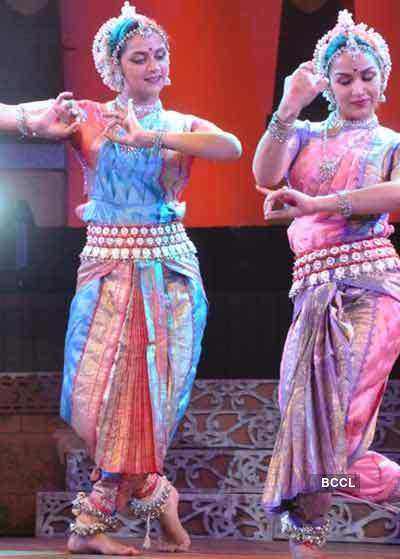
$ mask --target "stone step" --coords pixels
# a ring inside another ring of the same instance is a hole
[[[280,523],[278,518],[266,518],[260,503],[261,495],[195,493],[186,493],[181,496],[180,513],[184,527],[195,537],[229,538],[268,541],[284,539],[280,531]],[[352,543],[400,543],[400,520],[399,516],[363,501],[356,501],[335,496],[331,512],[332,528],[329,541]],[[48,492],[37,494],[36,529],[36,536],[41,537],[66,536],[71,518],[71,503],[76,493],[60,492]],[[144,522],[119,515],[120,524],[116,534],[120,537],[144,537]],[[158,524],[154,521],[152,529],[153,536],[157,535]]]
[[[218,379],[220,380],[197,380],[194,384],[191,401],[173,444],[174,448],[236,448],[266,450],[273,449],[280,418],[277,393],[277,380],[240,379],[234,380]],[[0,415],[14,415],[22,412],[27,415],[58,414],[61,375],[54,373],[20,373],[11,375],[3,374],[0,379]],[[380,411],[373,448],[384,453],[400,451],[400,380],[392,380],[388,384]]]
[[[181,493],[208,492],[258,494],[262,492],[272,451],[232,449],[214,449],[210,450],[194,449],[172,449],[168,452],[165,464],[165,474]],[[66,472],[66,490],[71,492],[82,491],[90,491],[91,485],[89,477],[94,466],[84,450],[68,453]],[[400,453],[386,455],[400,464]]]
[[[168,453],[165,464],[165,473],[168,478],[177,488],[182,493],[210,492],[258,494],[262,491],[271,455],[271,451],[227,449],[201,450],[183,449],[171,449]],[[90,491],[91,485],[89,477],[94,466],[84,450],[68,453],[66,465],[66,490],[71,492],[78,491]]]
[[[172,444],[173,448],[241,448],[271,450],[273,449],[280,420],[278,401],[278,381],[268,380],[237,379],[239,380],[199,380],[195,382],[189,407]],[[382,453],[400,452],[400,381],[389,381],[383,400],[378,419],[376,433],[372,448]]]

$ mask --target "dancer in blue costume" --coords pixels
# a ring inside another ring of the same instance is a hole
[[[169,551],[187,551],[190,545],[190,537],[183,528],[178,517],[178,493],[162,474],[166,451],[188,404],[198,362],[206,319],[206,301],[195,249],[182,224],[185,208],[180,195],[189,178],[193,157],[226,160],[240,158],[241,146],[235,137],[201,118],[164,109],[158,96],[169,80],[169,47],[167,35],[155,22],[139,14],[126,1],[120,17],[110,19],[100,29],[95,38],[93,52],[96,67],[106,85],[119,93],[115,99],[105,104],[89,101],[73,101],[65,94],[55,103],[45,130],[57,137],[56,126],[61,129],[58,137],[69,137],[83,166],[88,202],[77,209],[79,215],[88,225],[87,243],[82,252],[76,293],[71,308],[66,342],[61,414],[83,440],[96,466],[93,489],[89,495],[79,494],[72,509],[77,517],[72,524],[68,548],[73,553],[100,553],[112,555],[137,555],[138,549],[118,543],[104,533],[115,526],[115,514],[129,504],[133,513],[148,521],[158,517],[163,531],[162,549]],[[19,115],[19,127],[30,133],[37,131],[37,123],[29,104]]]
[[[121,15],[105,23],[96,35],[93,50],[96,67],[106,85],[120,94],[106,105],[85,100],[70,108],[81,116],[81,126],[71,139],[85,170],[88,201],[77,212],[88,225],[87,243],[81,255],[77,291],[72,304],[66,343],[61,415],[84,441],[96,465],[98,477],[89,496],[79,493],[74,506],[75,519],[68,547],[73,553],[92,552],[125,555],[138,553],[135,548],[119,545],[103,533],[114,526],[115,514],[129,503],[134,514],[148,521],[158,517],[163,531],[162,549],[169,551],[187,551],[191,541],[178,518],[178,494],[162,474],[167,449],[188,404],[198,362],[206,316],[206,302],[195,249],[182,224],[186,207],[179,197],[189,177],[192,158],[233,159],[240,157],[241,145],[234,136],[197,117],[163,109],[158,95],[169,81],[169,44],[164,31],[153,21],[138,13],[126,2]],[[146,536],[145,548],[151,544]]]

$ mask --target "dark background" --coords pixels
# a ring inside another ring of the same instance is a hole
[[[210,304],[208,322],[198,374],[200,378],[278,378],[281,353],[292,311],[292,305],[288,298],[292,260],[288,246],[285,227],[275,226],[266,228],[259,227],[192,229],[188,232],[198,248],[201,267]],[[63,345],[69,305],[75,287],[76,269],[79,264],[78,255],[84,244],[86,232],[82,229],[62,228],[38,228],[32,227],[29,236],[29,264],[19,271],[11,268],[0,273],[0,372],[21,371],[60,371],[63,363]],[[392,378],[400,378],[400,360],[392,372]],[[400,235],[396,234],[392,240],[400,250]]]

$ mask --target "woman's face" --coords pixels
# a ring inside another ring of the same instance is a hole
[[[123,50],[120,61],[124,82],[123,93],[138,103],[149,103],[157,100],[161,91],[165,85],[169,72],[169,54],[165,44],[160,35],[154,32],[148,37],[143,37],[137,35],[129,39],[126,43]]]
[[[337,104],[340,116],[345,119],[354,120],[360,120],[367,119],[372,116],[378,103],[382,87],[381,74],[377,63],[372,55],[360,52],[354,59],[349,53],[345,52],[333,61],[329,74],[330,84],[332,90]]]

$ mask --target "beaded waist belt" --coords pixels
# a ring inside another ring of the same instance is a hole
[[[147,260],[172,258],[196,253],[196,248],[188,236],[182,223],[178,222],[173,222],[167,224],[131,225],[100,225],[90,224],[87,229],[87,242],[80,256],[82,260]]]
[[[338,281],[348,277],[356,278],[361,275],[368,275],[400,269],[400,259],[390,240],[385,238],[376,238],[336,245],[303,254],[295,259],[293,274],[293,282],[289,297],[294,297],[301,289],[333,281]]]

